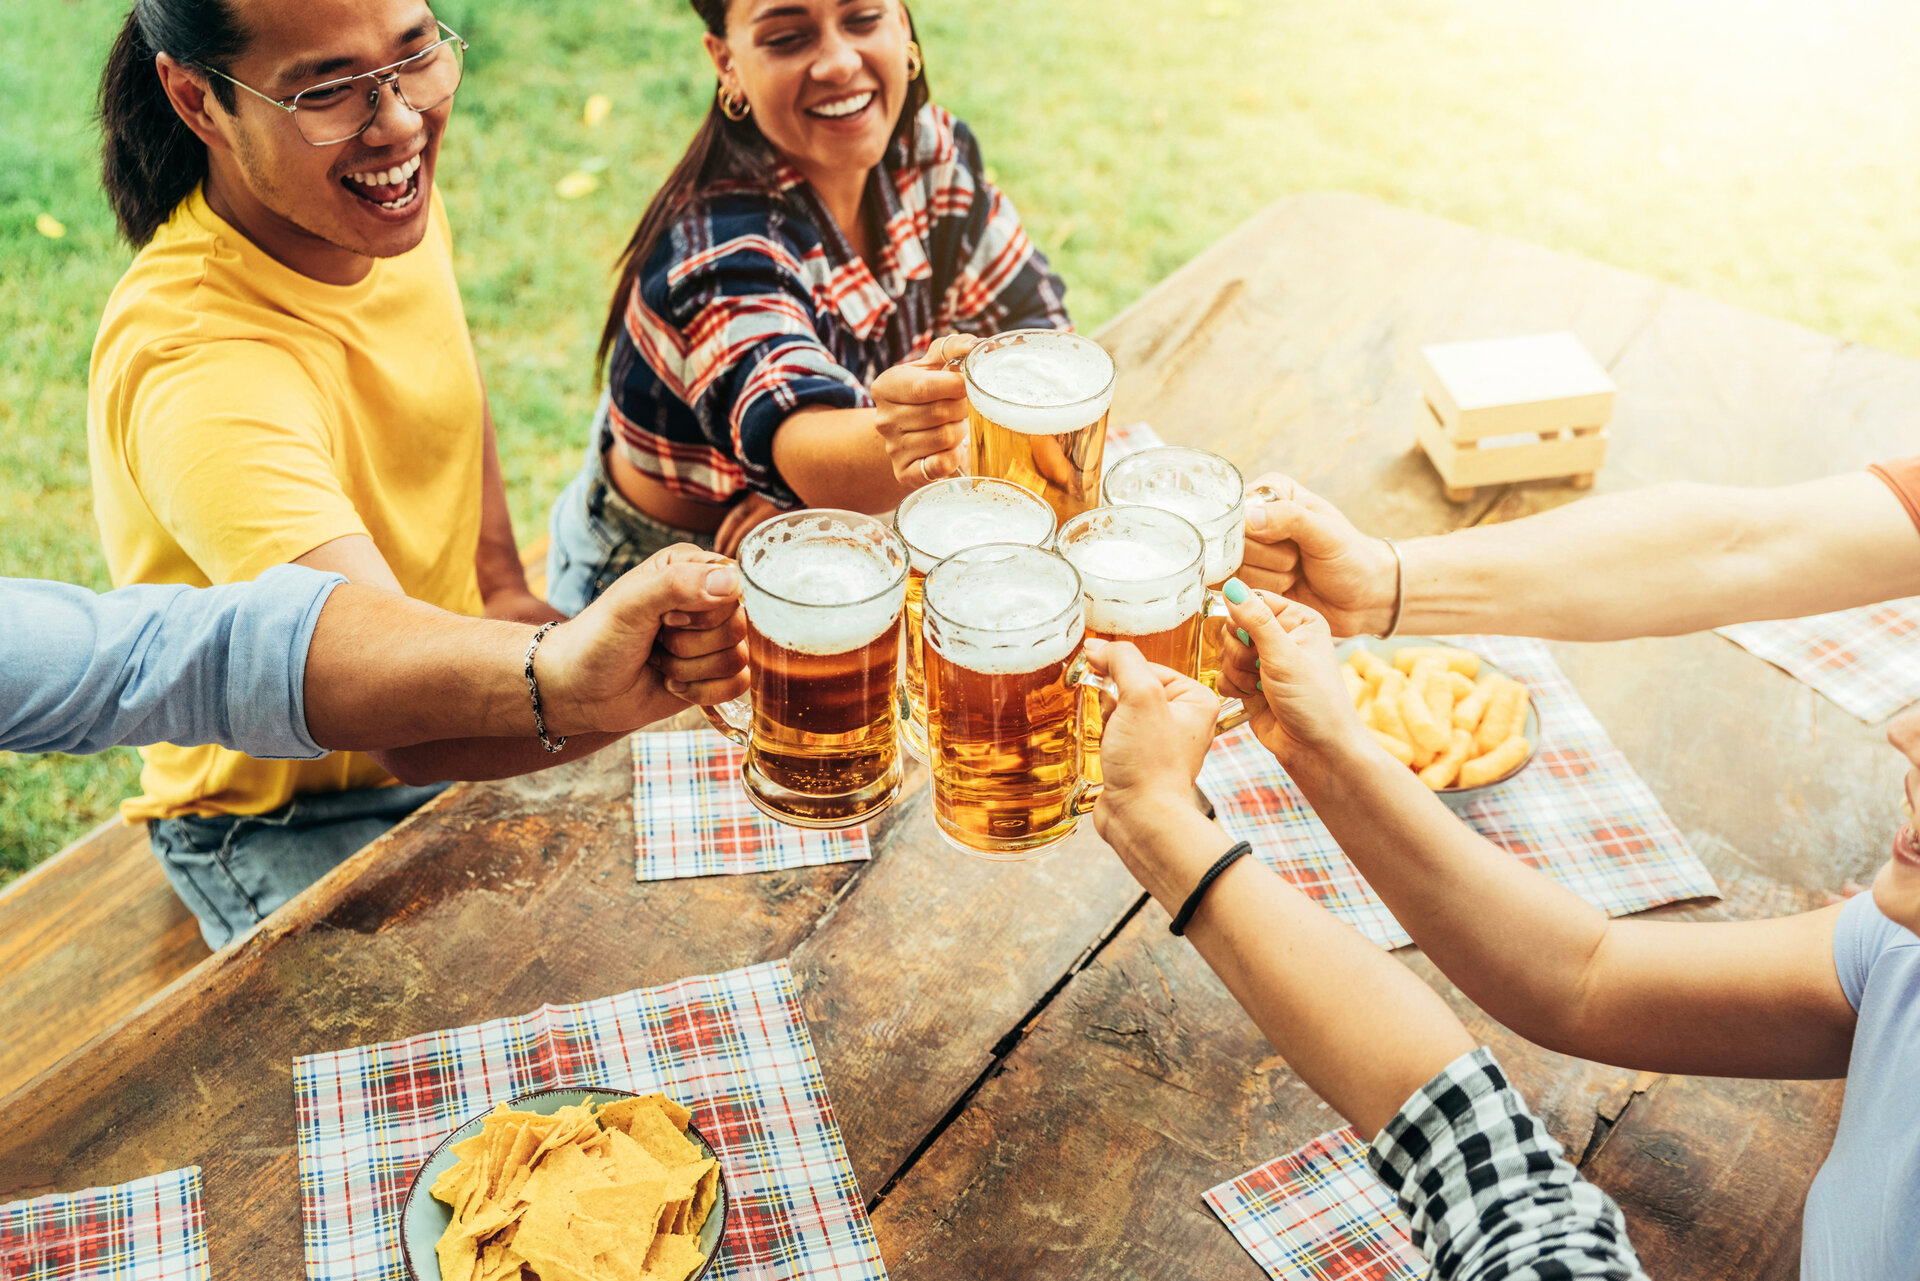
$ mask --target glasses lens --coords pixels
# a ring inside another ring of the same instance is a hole
[[[350,139],[363,131],[373,118],[377,100],[372,92],[375,87],[371,80],[365,77],[316,87],[298,94],[289,104],[295,109],[295,121],[306,141],[314,145],[326,145]]]
[[[405,102],[416,112],[429,111],[443,104],[454,94],[460,83],[463,71],[463,58],[458,41],[447,41],[424,53],[419,59],[399,69],[398,87]]]
[[[306,90],[292,99],[296,122],[305,140],[314,145],[330,145],[358,136],[370,125],[378,110],[377,84],[370,75]],[[403,102],[414,112],[430,111],[445,103],[460,85],[464,61],[458,40],[448,40],[431,48],[396,70],[396,87]]]

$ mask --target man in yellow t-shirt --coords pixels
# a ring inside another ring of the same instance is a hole
[[[561,617],[529,592],[513,540],[491,422],[453,274],[450,228],[432,182],[465,46],[420,0],[225,0],[147,0],[131,12],[103,76],[104,180],[125,234],[141,250],[109,301],[92,356],[88,439],[97,516],[114,582],[206,585],[251,580],[275,564],[302,564],[460,612],[539,622]],[[262,761],[220,748],[160,746],[145,751],[144,795],[123,806],[126,818],[151,820],[151,844],[215,947],[248,927],[431,796],[437,779],[505,776],[577,756],[611,739],[579,736],[557,757],[529,738],[429,744],[375,757],[339,752],[311,761]]]

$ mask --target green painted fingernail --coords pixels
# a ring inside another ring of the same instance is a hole
[[[1245,628],[1237,628],[1236,633],[1240,641],[1244,644],[1251,645],[1251,641],[1250,636]]]
[[[1257,691],[1263,691],[1263,683],[1260,678],[1256,678],[1255,687]]]
[[[1230,577],[1224,587],[1224,594],[1229,601],[1235,604],[1245,603],[1250,594],[1249,589],[1236,577]]]

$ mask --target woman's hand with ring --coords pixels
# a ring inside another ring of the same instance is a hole
[[[871,390],[875,403],[875,421],[899,484],[913,488],[963,473],[968,463],[967,405],[964,376],[953,367],[973,347],[974,337],[951,333],[934,342],[921,358],[889,368],[874,380]]]

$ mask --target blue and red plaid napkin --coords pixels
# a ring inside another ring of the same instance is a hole
[[[1432,1270],[1412,1244],[1393,1197],[1368,1167],[1366,1143],[1350,1128],[1320,1136],[1299,1149],[1207,1191],[1202,1198],[1270,1277],[1290,1281],[1426,1281]]]
[[[1527,686],[1539,714],[1543,738],[1534,760],[1512,780],[1479,793],[1464,806],[1461,815],[1470,826],[1611,915],[1623,915],[1673,901],[1718,895],[1717,884],[1687,845],[1647,786],[1612,743],[1540,641],[1506,637],[1461,637],[1448,640],[1479,653]],[[1268,751],[1244,727],[1216,741],[1197,780],[1227,832],[1252,843],[1256,856],[1326,908],[1383,947],[1396,948],[1412,941],[1339,847]]]
[[[1747,623],[1717,629],[1720,634],[1800,680],[1849,713],[1870,724],[1879,723],[1920,699],[1920,598],[1908,598],[1866,607],[1796,619]]]
[[[0,1205],[0,1277],[13,1281],[204,1281],[210,1277],[205,1238],[200,1169],[197,1165],[121,1184]]]
[[[721,1162],[732,1207],[711,1277],[763,1280],[828,1276],[847,1281],[878,1281],[887,1274],[829,1100],[785,960],[567,1006],[545,1006],[524,1016],[296,1060],[294,1079],[308,1281],[365,1281],[403,1278],[398,1213],[413,1174],[441,1140],[462,1122],[522,1093],[572,1085],[664,1092],[688,1106]]]
[[[869,839],[864,826],[828,831],[809,830],[774,821],[758,811],[748,799],[739,773],[745,751],[713,730],[635,734],[631,739],[635,774],[636,880],[653,880],[773,871],[871,858]]]

